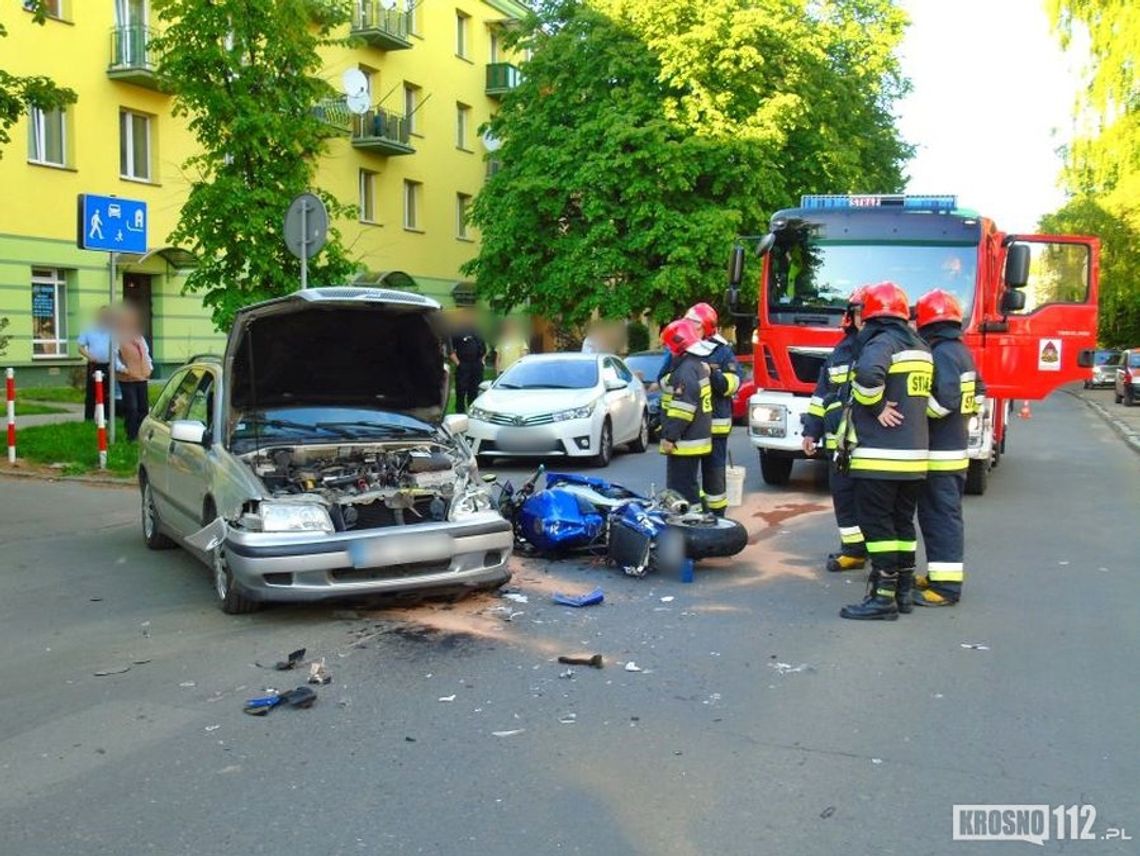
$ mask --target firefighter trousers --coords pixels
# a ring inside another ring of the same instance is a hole
[[[727,445],[728,435],[713,435],[712,440],[712,453],[701,458],[701,484],[706,508],[718,516],[724,516],[728,505],[726,489]]]
[[[966,477],[960,474],[935,474],[931,473],[923,484],[918,503],[918,520],[921,528],[928,566],[928,579],[934,588],[948,584],[951,591],[958,591],[964,579],[964,525],[962,511],[962,503]]]
[[[833,466],[829,468],[830,486],[835,514],[841,542],[841,554],[854,557],[865,557],[866,549],[864,538],[856,516],[855,481],[848,473],[841,472]]]
[[[701,499],[701,492],[698,476],[703,460],[708,455],[692,456],[670,454],[666,459],[666,488],[677,492],[695,507],[700,505]]]
[[[918,498],[923,484],[921,480],[897,480],[866,478],[856,478],[854,492],[857,521],[864,538],[867,552],[874,571],[893,573],[900,569],[913,568],[915,564],[916,532],[914,517]]]

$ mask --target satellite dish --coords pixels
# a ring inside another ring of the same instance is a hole
[[[390,11],[395,10],[397,5],[395,0],[381,0],[380,4],[383,9]]]
[[[367,92],[360,92],[362,93],[351,94],[346,97],[346,103],[350,112],[356,115],[362,115],[371,109],[371,100]]]
[[[367,94],[369,87],[368,77],[359,68],[350,68],[343,73],[342,81],[345,94],[350,97],[356,95],[362,94]]]
[[[486,131],[482,136],[482,142],[484,147],[487,151],[492,153],[500,149],[503,142],[493,135],[490,131]]]

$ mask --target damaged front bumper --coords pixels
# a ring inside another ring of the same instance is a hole
[[[505,582],[511,577],[506,565],[514,542],[510,524],[494,511],[476,512],[457,521],[444,521],[333,533],[306,532],[264,533],[225,527],[220,543],[235,582],[250,599],[280,601],[309,601],[349,595],[393,594],[456,588],[478,588]],[[207,541],[218,537],[217,521],[198,534],[203,535],[213,527]]]

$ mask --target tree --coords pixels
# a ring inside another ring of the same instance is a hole
[[[501,310],[526,303],[535,312],[579,324],[596,311],[610,318],[646,312],[662,321],[696,298],[708,299],[722,290],[724,261],[736,234],[766,231],[766,215],[807,191],[898,190],[903,182],[901,166],[911,152],[895,131],[890,105],[906,89],[893,54],[905,22],[889,0],[849,0],[809,3],[804,0],[652,0],[556,0],[544,6],[513,35],[515,46],[534,49],[520,85],[506,96],[488,130],[503,143],[495,157],[501,164],[475,201],[472,217],[483,235],[479,255],[466,266],[481,295]]]
[[[17,76],[0,68],[0,157],[4,156],[3,149],[10,141],[9,129],[32,106],[45,110],[57,109],[75,102],[77,97],[73,90],[58,86],[45,76]],[[30,10],[36,23],[42,25],[48,15],[43,0],[33,0]],[[7,30],[0,23],[0,39],[7,37]]]
[[[191,176],[190,191],[169,242],[193,250],[200,259],[185,283],[187,291],[202,292],[218,330],[228,327],[236,310],[250,303],[297,290],[301,264],[285,249],[281,221],[291,199],[310,188],[317,162],[334,130],[321,121],[314,108],[333,91],[318,74],[323,65],[319,50],[332,42],[332,31],[347,21],[347,4],[321,0],[156,0],[153,7],[165,29],[154,41],[162,86],[174,95],[174,115],[186,117],[201,149],[182,166]],[[334,226],[324,250],[308,264],[313,282],[341,283],[356,271]],[[334,220],[352,211],[317,189]]]

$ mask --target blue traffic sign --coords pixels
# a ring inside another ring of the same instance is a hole
[[[78,197],[78,217],[77,244],[80,249],[141,254],[147,253],[147,206],[144,201],[81,193]]]

